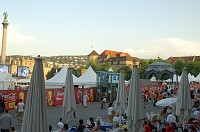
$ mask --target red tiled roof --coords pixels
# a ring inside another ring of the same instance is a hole
[[[106,60],[105,62],[111,62],[124,61],[131,61],[140,62],[140,59],[139,59],[135,57],[134,57],[121,56],[117,57],[112,57]]]
[[[98,59],[107,58],[107,56],[111,57],[115,57],[120,56],[121,53],[125,54],[126,57],[131,57],[128,53],[120,52],[110,50],[106,50],[100,54],[98,58]]]
[[[174,63],[179,59],[181,59],[186,63],[190,62],[191,61],[200,61],[200,56],[183,56],[181,57],[169,57],[167,60],[171,63],[173,64]]]
[[[87,56],[91,56],[95,55],[99,56],[99,54],[94,50]]]

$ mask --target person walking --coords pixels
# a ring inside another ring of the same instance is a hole
[[[0,120],[1,132],[9,132],[10,127],[11,129],[12,121],[12,117],[8,112],[8,110],[5,110],[5,112],[2,116],[1,114]]]
[[[17,117],[18,125],[22,125],[22,123],[24,111],[25,106],[23,102],[22,103],[22,99],[20,99],[20,101],[17,106]]]

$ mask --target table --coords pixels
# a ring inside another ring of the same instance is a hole
[[[113,128],[113,124],[109,123],[102,123],[104,124],[100,124],[100,128],[99,129],[103,131],[106,131],[106,128],[112,129]]]

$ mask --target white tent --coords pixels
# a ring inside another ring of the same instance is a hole
[[[196,78],[199,83],[200,81],[200,73],[199,73]]]
[[[79,83],[77,84],[84,85],[84,88],[92,87],[96,87],[96,80],[97,82],[96,77],[97,75],[96,74],[92,68],[91,65],[83,75],[79,77]]]
[[[10,73],[0,73],[0,90],[3,90],[14,89],[14,82],[16,81],[12,76]]]
[[[177,82],[177,75],[175,73],[173,76],[173,82]],[[170,78],[165,81],[167,82],[172,82],[172,78],[171,80]],[[178,82],[180,82],[181,76],[178,76]]]
[[[192,76],[189,72],[188,77],[189,82],[199,82],[196,80],[198,79],[193,76],[193,75]]]
[[[108,71],[113,72],[114,72],[111,66],[108,70]]]
[[[63,68],[54,76],[48,80],[46,80],[45,85],[46,83],[46,88],[63,88],[63,87],[65,84],[66,76],[68,67],[67,69],[67,66],[63,66]],[[79,80],[73,73],[73,79],[74,85],[78,85],[77,82],[78,84]]]

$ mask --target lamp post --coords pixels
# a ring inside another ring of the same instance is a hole
[[[84,107],[83,97],[84,95],[84,84],[82,84],[82,107]]]
[[[113,92],[112,85],[112,72],[110,72],[110,102],[112,102],[112,96]]]

